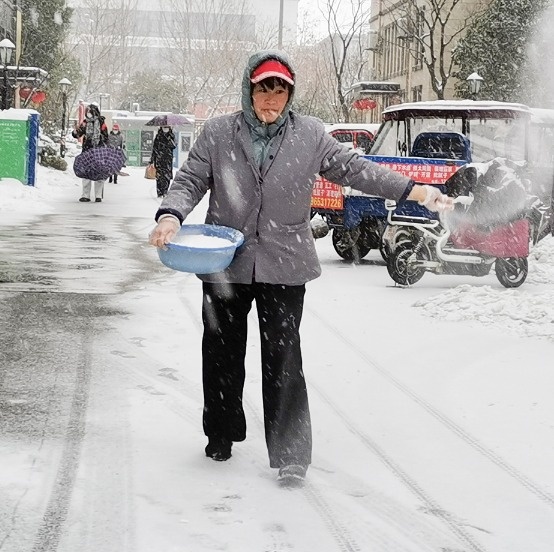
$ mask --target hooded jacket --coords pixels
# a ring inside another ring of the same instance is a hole
[[[223,272],[198,276],[204,281],[248,284],[254,282],[288,285],[301,285],[319,276],[321,272],[310,224],[312,190],[317,174],[343,186],[349,186],[365,193],[400,201],[407,196],[412,186],[410,179],[363,158],[338,142],[326,132],[323,123],[315,118],[296,114],[290,107],[293,95],[276,123],[266,125],[257,120],[252,106],[250,76],[258,65],[268,59],[276,59],[285,64],[294,76],[294,71],[287,56],[280,52],[270,50],[256,53],[250,57],[242,81],[242,111],[207,120],[186,161],[176,175],[168,194],[156,214],[156,221],[163,214],[172,214],[182,222],[209,191],[209,202],[205,223],[227,226],[240,230],[246,239],[238,250],[230,266]]]
[[[294,87],[292,87],[287,103],[278,119],[273,124],[267,124],[259,120],[255,114],[252,103],[251,92],[252,88],[250,76],[255,69],[267,59],[273,59],[280,53],[273,51],[266,51],[251,56],[248,66],[244,72],[241,91],[242,95],[242,110],[246,122],[250,130],[255,159],[260,167],[267,158],[269,147],[271,143],[287,120],[288,114],[292,104],[294,93]],[[291,72],[294,80],[295,75],[289,64],[286,64]],[[268,55],[273,57],[268,58]]]

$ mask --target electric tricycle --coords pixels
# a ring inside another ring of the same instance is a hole
[[[444,193],[446,181],[466,164],[486,162],[498,157],[518,162],[527,162],[530,157],[530,149],[537,127],[530,124],[538,118],[530,108],[522,104],[500,102],[464,100],[454,101],[439,100],[395,105],[384,110],[382,124],[377,133],[369,154],[364,157],[402,173],[418,183],[439,186]],[[323,179],[316,181],[312,199],[312,215],[318,215],[332,231],[332,239],[335,250],[343,259],[356,261],[368,254],[371,249],[378,249],[386,261],[393,245],[407,230],[399,225],[390,225],[388,218],[388,211],[382,198],[368,196],[347,188],[343,188]],[[414,202],[408,201],[396,207],[396,216],[413,217],[438,222],[438,216]],[[541,195],[552,195],[547,183]],[[552,181],[552,168],[543,179]],[[532,231],[546,235],[544,230],[533,227]],[[548,218],[546,214],[539,219],[543,226]],[[530,220],[531,225],[539,222]],[[543,197],[545,206],[548,201]]]

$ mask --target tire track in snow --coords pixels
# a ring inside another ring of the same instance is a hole
[[[88,399],[91,364],[91,356],[92,344],[91,333],[86,332],[82,345],[82,361],[77,368],[75,385],[69,418],[61,457],[52,492],[36,537],[32,552],[56,552],[59,542],[67,516],[79,463],[83,439],[85,432],[85,421]]]
[[[345,413],[340,410],[335,404],[318,386],[311,383],[311,385],[316,391],[320,397],[335,413],[343,422],[347,429],[365,444],[392,472],[399,479],[422,501],[429,510],[434,512],[437,517],[442,520],[457,537],[463,542],[468,545],[476,552],[486,552],[486,549],[481,546],[467,531],[454,522],[444,509],[423,490],[421,486],[402,469],[389,455],[370,438],[364,433],[358,430]]]
[[[418,395],[414,391],[394,377],[390,372],[368,356],[362,349],[342,333],[340,329],[329,322],[311,307],[305,307],[309,314],[329,331],[335,338],[339,339],[363,360],[365,364],[371,367],[396,388],[416,403],[462,440],[488,459],[531,493],[549,506],[554,508],[554,495],[542,488],[531,479],[483,444],[442,412]]]

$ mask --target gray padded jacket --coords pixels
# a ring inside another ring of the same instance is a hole
[[[230,266],[224,272],[198,276],[205,282],[249,283],[255,282],[288,285],[301,285],[319,276],[321,271],[310,226],[310,207],[313,184],[318,174],[333,182],[373,195],[396,200],[404,200],[413,186],[409,179],[363,158],[338,142],[326,132],[323,123],[316,118],[299,115],[287,108],[275,125],[276,131],[260,168],[255,160],[251,124],[250,73],[265,59],[278,59],[294,72],[287,57],[276,50],[255,53],[250,59],[243,76],[243,111],[207,120],[192,148],[188,158],[176,175],[168,194],[156,214],[156,221],[162,214],[173,214],[182,222],[209,191],[209,202],[205,223],[228,226],[240,230],[245,236],[244,244],[239,248]]]

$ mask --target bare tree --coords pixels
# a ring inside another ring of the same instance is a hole
[[[446,87],[453,75],[453,65],[452,52],[458,41],[463,35],[473,19],[482,11],[482,6],[473,2],[469,3],[464,0],[401,0],[381,0],[380,11],[388,10],[393,13],[398,32],[394,34],[395,40],[401,40],[403,46],[416,66],[423,65],[429,73],[431,87],[439,99],[444,99]]]
[[[354,114],[349,100],[348,93],[351,86],[362,77],[367,69],[369,41],[369,21],[371,0],[325,0],[325,4],[321,11],[327,23],[327,38],[320,43],[313,57],[316,74],[316,92],[321,101],[330,107],[329,119],[349,122]]]
[[[161,36],[165,36],[165,58],[168,65],[167,72],[179,81],[183,96],[188,98],[188,107],[191,112],[197,104],[209,105],[207,116],[234,109],[239,105],[241,79],[245,55],[255,46],[255,17],[248,15],[246,0],[205,0],[199,10],[197,0],[170,0],[171,10],[165,14]]]
[[[94,97],[102,93],[114,94],[123,82],[127,82],[133,70],[133,65],[138,63],[146,38],[137,32],[138,22],[136,17],[137,11],[137,0],[85,0],[84,6],[75,11],[75,33],[71,41],[74,45],[76,55],[81,61],[83,78],[82,93],[85,98]]]

